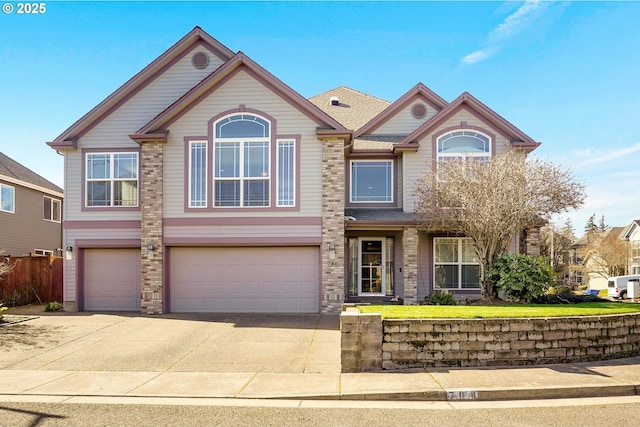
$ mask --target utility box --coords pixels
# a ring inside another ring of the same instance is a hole
[[[640,298],[640,282],[632,280],[631,280],[627,282],[627,297],[632,299],[633,300],[637,299],[635,298]]]

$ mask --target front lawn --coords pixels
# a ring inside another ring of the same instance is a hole
[[[459,306],[431,305],[406,306],[396,305],[379,305],[357,306],[361,313],[380,313],[383,318],[393,319],[440,318],[503,318],[508,317],[517,318],[540,317],[562,317],[607,315],[640,312],[640,304],[612,302],[587,302],[585,303],[558,305],[515,304],[501,305],[463,305]]]

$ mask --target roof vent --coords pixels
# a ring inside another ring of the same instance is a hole
[[[340,104],[339,99],[338,97],[334,96],[333,95],[330,99],[330,104],[333,106],[338,106]]]
[[[413,117],[417,119],[421,119],[425,117],[427,112],[427,110],[426,106],[420,103],[419,103],[412,105],[411,112]]]
[[[196,52],[192,57],[192,62],[193,66],[197,69],[204,69],[208,66],[209,62],[209,58],[207,54],[203,52]]]

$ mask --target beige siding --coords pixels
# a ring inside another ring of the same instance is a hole
[[[78,151],[66,151],[65,160],[66,173],[65,188],[68,195],[66,214],[66,220],[89,219],[93,220],[114,219],[114,215],[121,220],[140,219],[140,212],[81,212],[82,154],[81,149],[110,149],[121,148],[140,149],[138,145],[127,136],[134,133],[223,63],[217,56],[210,54],[210,63],[206,69],[198,70],[191,65],[191,58],[193,53],[202,51],[203,47],[197,47],[190,52],[102,121],[79,140]]]
[[[179,238],[183,239],[206,238],[214,239],[251,238],[257,239],[264,238],[280,238],[284,239],[290,237],[296,238],[299,237],[320,238],[322,229],[320,225],[293,225],[271,226],[261,226],[257,225],[251,226],[246,225],[238,226],[230,226],[166,226],[164,229],[164,236],[166,239]]]
[[[496,155],[504,152],[509,145],[508,139],[493,128],[466,110],[462,110],[439,126],[420,140],[420,147],[417,153],[405,153],[404,164],[404,182],[405,188],[404,209],[407,213],[413,211],[415,204],[411,195],[416,181],[419,178],[426,168],[431,168],[433,160],[433,136],[440,133],[445,129],[455,127],[460,127],[461,122],[466,122],[468,126],[473,126],[482,128],[492,133],[495,137]]]
[[[438,112],[434,108],[423,103],[422,104],[427,106],[427,115],[421,119],[414,118],[411,112],[411,107],[418,102],[413,102],[406,107],[391,118],[381,126],[375,130],[375,134],[386,135],[408,135]]]
[[[301,112],[272,92],[248,74],[241,71],[181,118],[169,127],[169,140],[165,147],[164,159],[165,193],[165,216],[170,218],[187,217],[233,217],[297,216],[321,216],[321,144],[317,139],[315,132],[317,125]],[[261,111],[276,119],[276,131],[278,135],[300,134],[302,138],[300,142],[300,163],[299,167],[300,211],[283,213],[275,212],[201,212],[184,212],[185,171],[184,144],[184,136],[196,137],[207,136],[207,124],[210,119],[225,111],[236,109],[242,104],[248,109]]]

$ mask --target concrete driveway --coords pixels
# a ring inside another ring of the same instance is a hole
[[[336,374],[340,373],[340,337],[338,316],[300,315],[228,314],[142,316],[138,314],[102,313],[65,313],[48,314],[40,313],[26,321],[0,327],[0,370],[151,372],[206,372]],[[21,315],[20,312],[9,311],[5,314]]]

